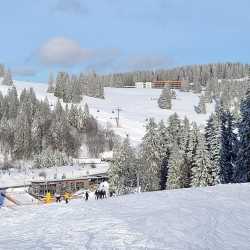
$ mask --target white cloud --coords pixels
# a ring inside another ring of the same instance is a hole
[[[63,37],[56,37],[49,40],[43,45],[41,47],[38,52],[40,62],[45,65],[73,66],[73,65],[81,63],[87,60],[92,58],[94,56],[92,52],[90,50],[82,48],[79,43],[73,40]]]

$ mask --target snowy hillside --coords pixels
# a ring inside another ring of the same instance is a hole
[[[146,193],[118,197],[105,200],[91,200],[87,202],[80,200],[72,200],[68,205],[64,203],[47,205],[39,205],[19,207],[14,210],[1,209],[1,224],[0,249],[101,249],[179,249],[200,250],[204,249],[219,250],[239,249],[244,250],[249,249],[250,243],[249,233],[250,229],[250,202],[249,198],[250,184],[236,185],[221,185],[214,187]]]
[[[110,122],[116,133],[124,136],[129,133],[132,143],[139,143],[144,134],[145,129],[144,127],[146,118],[152,117],[159,121],[162,119],[167,120],[169,116],[175,112],[182,118],[186,116],[192,121],[196,121],[200,125],[204,125],[210,114],[214,109],[213,105],[207,106],[208,114],[197,114],[194,110],[194,105],[198,105],[199,100],[198,95],[191,93],[186,93],[177,91],[177,96],[176,100],[173,100],[172,110],[163,110],[158,107],[157,100],[161,92],[161,89],[148,89],[114,88],[105,88],[105,100],[89,97],[85,97],[80,105],[84,106],[84,103],[87,102],[93,116],[105,127]],[[23,89],[32,87],[35,91],[38,99],[43,99],[47,96],[51,105],[55,105],[57,98],[46,92],[47,88],[47,84],[44,84],[31,82],[13,81],[16,87],[19,95]],[[120,113],[120,128],[116,128],[115,118],[117,114],[115,109],[119,107],[123,110]],[[8,90],[8,86],[0,85],[0,90],[5,94]]]

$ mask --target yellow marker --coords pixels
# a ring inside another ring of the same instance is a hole
[[[51,203],[52,199],[51,194],[50,192],[47,192],[45,198],[45,203],[47,204]]]

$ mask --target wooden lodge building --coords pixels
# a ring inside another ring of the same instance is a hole
[[[157,80],[159,81],[153,81],[152,84],[152,88],[163,88],[168,86],[172,89],[180,89],[181,87],[182,81],[178,80],[164,80],[166,81],[162,80],[163,81]]]
[[[135,85],[136,88],[153,88],[162,89],[168,86],[172,89],[181,89],[182,81],[180,80],[154,80],[156,81],[148,82],[136,82]]]
[[[93,175],[77,178],[55,180],[39,181],[32,181],[30,186],[29,188],[29,192],[32,196],[37,197],[44,197],[48,191],[53,197],[56,192],[61,194],[62,196],[65,192],[74,193],[81,189],[86,189],[94,191],[98,186],[101,182],[108,180],[108,178],[107,174],[103,173],[104,174]]]

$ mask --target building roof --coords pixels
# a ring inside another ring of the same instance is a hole
[[[99,179],[106,178],[108,177],[106,173],[98,173],[100,174],[92,175],[85,176],[74,178],[57,179],[44,180],[44,181],[39,180],[35,180],[31,182],[31,184],[35,184],[50,183],[48,182],[56,183],[72,181],[93,179]]]

